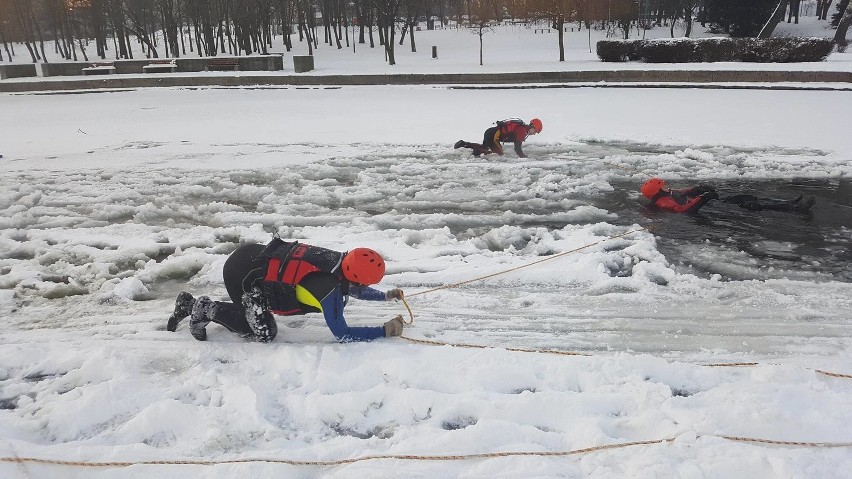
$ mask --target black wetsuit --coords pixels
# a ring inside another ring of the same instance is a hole
[[[812,197],[804,199],[801,196],[792,200],[786,200],[770,198],[762,198],[746,194],[741,194],[722,198],[719,200],[726,203],[733,204],[752,211],[769,210],[792,212],[802,212],[807,211],[813,206],[814,202]]]

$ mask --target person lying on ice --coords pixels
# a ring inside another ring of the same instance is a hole
[[[193,297],[189,292],[181,292],[177,297],[174,311],[167,324],[168,331],[175,331],[180,321],[190,315],[190,332],[195,339],[204,342],[207,338],[206,326],[212,321],[245,338],[263,342],[271,342],[277,335],[277,326],[273,315],[298,315],[315,312],[322,312],[330,330],[339,342],[369,341],[382,337],[401,336],[404,321],[400,315],[377,327],[349,327],[344,319],[343,310],[348,296],[371,301],[403,299],[403,290],[395,289],[383,292],[367,286],[379,282],[384,276],[385,262],[377,252],[368,248],[357,248],[345,253],[296,242],[288,242],[275,238],[268,245],[250,244],[240,246],[228,257],[223,268],[224,283],[232,302],[212,301],[208,296]]]
[[[801,195],[792,200],[787,200],[768,198],[760,198],[753,195],[743,194],[720,198],[714,187],[703,185],[684,189],[674,190],[669,189],[665,181],[658,178],[651,178],[642,185],[641,190],[642,195],[649,199],[652,206],[665,210],[680,213],[694,213],[711,200],[715,199],[744,208],[755,211],[764,210],[771,210],[793,212],[805,212],[811,209],[815,202],[813,196],[803,200]]]
[[[461,140],[455,143],[454,148],[458,149],[463,147],[472,149],[474,156],[479,156],[484,154],[495,153],[501,156],[503,155],[503,150],[502,143],[507,142],[513,142],[515,151],[520,159],[528,157],[522,150],[522,143],[530,136],[541,132],[542,128],[542,121],[534,117],[528,124],[519,119],[509,119],[496,122],[496,126],[487,129],[484,134],[483,144],[472,143]]]

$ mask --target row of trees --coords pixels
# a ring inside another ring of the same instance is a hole
[[[111,49],[115,58],[133,58],[135,42],[147,58],[197,56],[266,54],[279,40],[289,52],[295,37],[306,44],[311,55],[320,42],[338,48],[350,47],[347,27],[352,26],[351,45],[369,43],[370,48],[383,47],[389,64],[395,64],[394,48],[398,33],[401,46],[408,36],[412,51],[416,51],[415,26],[424,20],[428,28],[446,24],[450,18],[461,26],[474,29],[481,38],[497,22],[537,22],[556,29],[560,62],[565,60],[564,35],[566,25],[576,23],[590,31],[595,28],[628,38],[633,30],[639,32],[655,26],[669,26],[674,37],[676,27],[685,36],[690,36],[695,22],[732,36],[767,36],[788,11],[787,21],[797,21],[803,8],[824,19],[836,1],[835,25],[843,27],[845,18],[852,22],[848,0],[0,0],[0,62],[4,51],[10,62],[15,55],[15,42],[23,44],[33,62],[49,61],[45,43],[52,44],[53,54],[65,59],[89,61],[87,50],[91,42],[98,58],[105,59]]]

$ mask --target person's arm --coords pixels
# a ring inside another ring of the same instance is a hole
[[[349,327],[346,322],[343,314],[344,304],[342,291],[337,286],[323,298],[317,302],[329,328],[335,337],[340,342],[371,341],[378,338],[385,337],[385,330],[383,326],[371,327]],[[310,294],[306,289],[303,294]],[[384,299],[384,293],[379,292],[382,296]],[[297,294],[300,292],[297,286]]]
[[[522,150],[522,141],[515,141],[514,144],[514,149],[516,153],[519,158],[526,158],[527,156]]]
[[[715,193],[715,190],[712,186],[704,184],[696,185],[698,186],[679,190],[675,190],[680,193],[689,197],[699,196],[705,193]]]
[[[665,196],[658,199],[653,205],[662,209],[678,213],[692,213],[696,212],[710,200],[714,198],[710,194],[705,194],[700,196],[692,198],[682,204],[678,202],[671,196]]]
[[[350,284],[349,291],[349,295],[357,299],[371,301],[384,301],[387,299],[385,293],[379,290],[366,286]]]

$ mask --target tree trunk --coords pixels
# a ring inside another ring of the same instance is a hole
[[[771,16],[760,32],[757,37],[763,39],[770,38],[774,30],[783,18],[785,11],[790,0],[779,0],[779,3]]]
[[[837,46],[839,52],[845,52],[847,48],[848,44],[846,37],[848,29],[852,23],[852,5],[849,5],[846,10],[838,25],[838,27],[834,38],[834,42]]]
[[[32,38],[32,26],[29,22],[29,11],[33,8],[31,4],[27,2],[26,5],[27,11],[24,11],[25,6],[23,0],[16,0],[13,4],[19,27],[24,36],[24,43],[32,58],[32,63],[38,63],[38,54],[36,50],[34,50],[35,44],[34,40]],[[31,40],[33,44],[31,47]]]
[[[564,17],[559,16],[555,23],[558,29],[558,35],[559,57],[559,61],[564,63],[565,59],[564,32]]]
[[[479,47],[480,45],[479,52],[480,66],[484,66],[483,57],[483,42],[484,28],[484,24],[480,21],[478,32],[479,40]]]
[[[693,12],[694,14],[693,6],[690,4],[684,8],[683,14],[684,22],[686,26],[684,36],[688,38],[690,37],[693,25]]]
[[[823,0],[820,2],[818,1],[818,11],[819,9],[820,3],[822,8],[818,16],[820,20],[826,20],[828,17],[829,10],[834,0]]]
[[[395,31],[395,27],[393,23],[393,19],[391,18],[388,25],[385,26],[385,49],[387,56],[389,65],[395,65],[395,48],[394,41]]]
[[[410,21],[407,19],[405,23],[404,21],[403,27],[401,33],[399,44],[400,46],[404,44],[405,38],[410,25]]]

